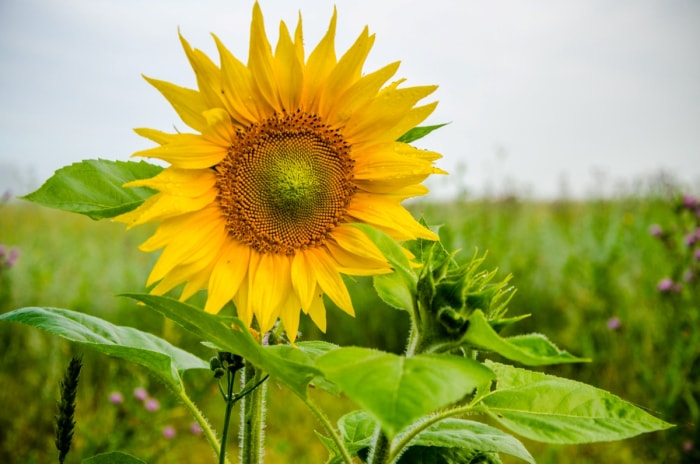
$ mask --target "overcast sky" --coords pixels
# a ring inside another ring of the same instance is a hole
[[[293,28],[300,10],[303,17],[307,54],[326,30],[335,2],[338,10],[337,52],[342,53],[367,24],[377,37],[365,69],[369,72],[397,59],[403,61],[397,76],[407,77],[407,85],[438,84],[438,108],[427,123],[452,123],[421,141],[421,146],[444,153],[440,165],[453,175],[430,186],[437,194],[446,195],[462,187],[475,195],[512,188],[538,197],[558,195],[564,184],[573,196],[610,188],[620,180],[628,182],[663,171],[697,186],[700,179],[700,1],[691,0],[492,1],[456,0],[260,0],[271,42],[275,43],[280,19]],[[246,61],[252,0],[0,0],[0,191],[10,188],[19,194],[37,186],[61,166],[87,158],[127,159],[132,152],[151,146],[131,131],[132,127],[150,127],[167,130],[184,127],[165,100],[141,78],[141,74],[194,87],[194,79],[177,37],[177,27],[194,47],[200,48],[217,60],[210,32],[217,34],[241,60]]]

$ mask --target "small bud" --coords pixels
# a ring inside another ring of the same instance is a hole
[[[216,370],[221,368],[221,362],[218,357],[211,357],[209,363],[210,361],[210,368],[212,371],[216,371]]]
[[[214,369],[214,378],[218,379],[222,377],[225,373],[225,371],[223,368],[219,367],[219,368]]]

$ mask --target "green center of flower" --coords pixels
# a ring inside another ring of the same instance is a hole
[[[224,213],[229,234],[261,253],[274,253],[293,254],[298,250],[323,244],[330,232],[345,215],[348,203],[355,191],[353,183],[353,162],[349,155],[350,148],[339,132],[322,123],[319,117],[299,111],[293,114],[279,114],[239,132],[225,159],[216,167],[219,202]]]

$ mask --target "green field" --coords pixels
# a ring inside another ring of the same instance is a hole
[[[660,241],[649,234],[649,225],[678,223],[672,202],[660,196],[649,195],[605,201],[535,203],[516,200],[413,204],[413,210],[432,224],[445,224],[442,236],[449,247],[463,249],[462,258],[469,258],[476,248],[489,251],[485,266],[498,269],[502,278],[511,272],[518,291],[510,305],[510,315],[530,313],[531,317],[517,326],[519,331],[541,331],[566,350],[593,359],[593,363],[550,368],[548,372],[593,384],[623,397],[679,427],[621,442],[569,447],[525,443],[539,462],[692,462],[700,448],[699,430],[690,420],[698,417],[700,366],[700,325],[698,285],[673,294],[658,292],[657,282],[673,273],[681,258],[670,256]],[[116,295],[126,291],[142,291],[155,257],[136,250],[150,231],[146,228],[126,233],[122,225],[89,219],[16,201],[0,206],[0,243],[21,250],[17,264],[0,272],[0,313],[24,306],[56,306],[85,312],[119,324],[142,328],[209,359],[212,353],[195,339],[148,310]],[[161,386],[140,367],[82,350],[84,358],[76,415],[77,425],[69,462],[113,449],[125,450],[151,463],[215,463],[205,439],[189,431],[191,420]],[[34,463],[57,462],[52,433],[59,381],[77,347],[23,325],[0,323],[0,462]],[[370,346],[401,352],[406,334],[406,315],[386,307],[373,295],[370,279],[348,281],[358,316],[354,319],[329,306],[329,333],[320,335],[305,319],[301,328],[304,339],[322,338],[342,344]],[[268,387],[267,463],[324,462],[326,454],[313,432],[321,428],[300,401],[273,382]],[[209,373],[187,374],[188,390],[220,431],[224,406]],[[353,408],[347,400],[312,391],[334,419]],[[160,402],[158,411],[148,412],[132,393],[139,386]],[[167,440],[162,431],[165,426],[175,427],[176,437]],[[109,402],[114,391],[123,394],[122,404]],[[619,319],[619,328],[609,328],[611,318]],[[694,441],[695,451],[682,450]]]

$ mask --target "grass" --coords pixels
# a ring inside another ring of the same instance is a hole
[[[697,298],[692,302],[670,299],[656,290],[657,282],[672,271],[674,264],[647,230],[652,223],[667,224],[675,219],[670,204],[654,196],[603,201],[542,203],[481,201],[413,205],[431,223],[449,225],[441,234],[450,247],[464,249],[460,256],[469,257],[475,247],[489,252],[485,266],[498,269],[503,276],[511,272],[518,292],[510,305],[510,315],[531,313],[516,330],[542,332],[570,352],[595,359],[591,364],[553,368],[548,371],[609,390],[671,422],[687,419],[678,399],[668,400],[685,380],[699,377],[673,363],[674,359],[698,359],[700,349],[692,338],[698,329],[678,330],[678,310],[697,312]],[[125,233],[122,225],[100,222],[23,203],[9,203],[0,209],[0,244],[18,247],[22,252],[15,266],[3,274],[9,294],[0,302],[0,313],[24,306],[55,306],[77,310],[155,333],[207,359],[212,353],[183,331],[131,301],[114,296],[120,292],[141,290],[156,256],[138,252],[137,247],[151,232],[146,229]],[[121,449],[152,463],[215,462],[204,438],[190,433],[187,414],[142,368],[84,351],[84,366],[79,389],[74,446],[66,462],[76,462],[97,452]],[[42,463],[55,461],[57,453],[53,446],[53,421],[59,381],[76,347],[27,327],[0,323],[0,384],[0,462]],[[356,320],[330,307],[328,334],[321,334],[305,321],[301,328],[305,339],[322,338],[339,343],[371,346],[401,352],[407,325],[405,315],[385,307],[373,294],[368,278],[350,284],[357,313]],[[684,456],[681,447],[698,430],[683,421],[676,429],[615,443],[565,447],[526,443],[539,462],[677,462]],[[313,432],[321,427],[298,399],[273,383],[268,392],[267,462],[324,462],[326,454]],[[220,431],[224,408],[209,374],[194,373],[185,378],[191,394]],[[312,390],[312,396],[336,418],[353,408],[347,400]],[[148,413],[132,394],[136,387],[145,387],[160,403],[160,410]],[[178,435],[169,441],[163,437],[162,427],[174,425]],[[120,391],[125,399],[119,406],[108,402],[111,392]],[[621,323],[619,330],[610,330],[606,323],[615,316]]]

